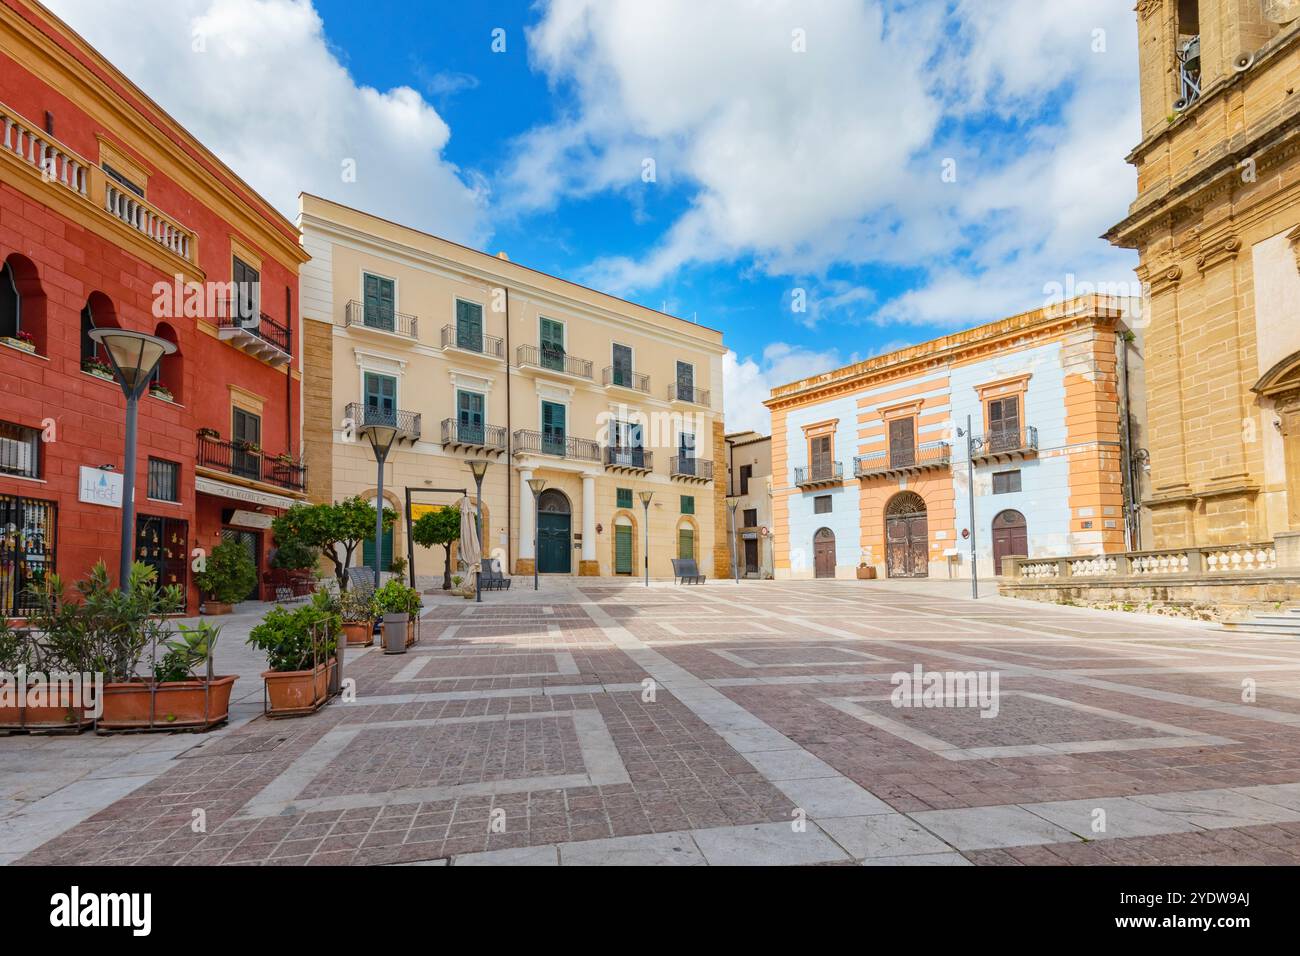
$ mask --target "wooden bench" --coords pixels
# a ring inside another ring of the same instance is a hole
[[[703,584],[707,577],[699,571],[695,559],[671,559],[674,574],[678,584]]]

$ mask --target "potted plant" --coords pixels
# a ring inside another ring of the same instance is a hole
[[[50,692],[58,689],[45,670],[39,645],[29,630],[12,627],[6,619],[0,616],[0,670],[5,676],[6,692],[0,692],[0,731],[65,731],[78,732],[91,724],[92,717],[87,706],[58,698]]]
[[[36,350],[34,338],[30,332],[19,330],[15,336],[11,336],[0,337],[0,341],[26,352],[34,354]]]
[[[155,382],[150,384],[149,391],[150,395],[168,401],[174,401],[173,393],[165,385],[160,382]]]
[[[200,439],[204,439],[219,440],[220,434],[218,430],[210,427],[201,427],[196,430],[196,436]]]
[[[237,449],[251,455],[257,455],[261,454],[262,450],[261,446],[255,442],[244,440],[239,440],[235,442]]]
[[[194,728],[207,729],[228,720],[231,693],[238,676],[214,676],[211,672],[211,656],[221,628],[202,620],[197,626],[180,625],[178,637],[162,642],[167,652],[153,663],[153,679],[138,679],[105,685],[102,712],[96,724],[96,731]],[[202,665],[205,673],[195,673]]]
[[[203,606],[203,613],[211,615],[230,614],[235,604],[246,599],[257,583],[257,572],[252,559],[245,548],[237,542],[225,541],[217,546],[206,559],[205,568],[196,574],[195,579],[198,586],[208,597]]]
[[[350,647],[365,647],[373,644],[373,628],[375,613],[372,603],[369,597],[356,591],[349,591],[341,593],[339,600],[343,631],[346,637],[346,644]]]
[[[291,611],[282,606],[275,606],[250,633],[247,643],[266,653],[269,670],[263,672],[267,716],[275,717],[300,715],[314,712],[328,699],[333,669],[336,665],[337,642],[343,623],[335,600],[326,591],[318,591],[309,604]]]
[[[384,654],[404,653],[407,647],[415,642],[415,621],[411,618],[414,613],[418,619],[421,602],[419,593],[403,584],[398,578],[392,578],[375,592],[373,601],[375,614],[381,616],[383,621],[383,638]]]
[[[114,374],[110,366],[103,362],[97,359],[88,359],[82,362],[81,367],[82,371],[93,376],[112,383],[114,379]]]
[[[868,565],[865,561],[860,563],[856,570],[857,579],[862,580],[870,580],[876,578],[876,568],[872,565]]]

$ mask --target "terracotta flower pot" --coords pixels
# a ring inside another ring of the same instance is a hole
[[[76,733],[91,725],[92,719],[85,707],[70,707],[57,705],[28,707],[25,703],[30,697],[30,691],[41,686],[40,682],[27,681],[22,684],[20,702],[0,701],[0,731],[24,731],[45,732],[64,731]],[[14,688],[14,696],[18,697],[19,689]]]
[[[202,614],[210,616],[231,614],[234,609],[234,604],[218,602],[211,600],[206,600],[203,604]]]
[[[96,730],[156,730],[167,731],[179,728],[207,728],[226,721],[229,715],[229,703],[236,675],[213,677],[210,682],[204,679],[154,684],[151,680],[105,684],[102,712],[96,726]],[[150,693],[154,686],[157,693]]]
[[[406,646],[409,647],[414,645],[417,639],[416,620],[412,618],[407,621],[407,627]]]
[[[273,717],[314,712],[327,697],[330,667],[323,662],[314,669],[288,672],[265,671],[260,675],[264,678],[269,704],[268,715]]]
[[[876,578],[876,570],[874,566],[859,566],[856,570],[857,579],[862,580],[871,580]]]
[[[363,647],[370,646],[373,641],[373,627],[371,622],[345,622],[343,626],[347,646],[354,647]]]

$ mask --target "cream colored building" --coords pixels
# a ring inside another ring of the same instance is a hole
[[[723,433],[721,333],[338,204],[304,194],[299,223],[310,260],[301,279],[306,365],[304,428],[314,499],[323,501],[376,493],[376,463],[368,443],[355,437],[355,428],[369,420],[395,422],[402,431],[385,471],[384,499],[402,515],[409,488],[414,509],[447,505],[474,486],[467,459],[490,460],[483,488],[486,552],[516,574],[543,573],[634,576],[644,574],[646,512],[638,493],[652,492],[649,514],[649,575],[668,578],[671,558],[691,554],[705,574],[720,575],[728,568],[722,464]],[[414,571],[421,576],[442,575],[442,550],[414,548]],[[400,520],[386,551],[408,555],[407,529]],[[529,478],[546,480],[536,509]]]
[[[729,502],[735,504],[734,527],[730,528],[735,567],[741,577],[765,579],[773,576],[772,525],[772,454],[771,437],[751,430],[726,435],[728,480],[727,491]]]

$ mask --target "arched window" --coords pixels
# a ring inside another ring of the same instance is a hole
[[[14,276],[14,272],[6,260],[0,268],[0,337],[16,338],[20,328],[21,308],[21,299]]]
[[[177,346],[176,351],[163,357],[156,368],[151,383],[151,388],[160,387],[163,393],[158,396],[165,398],[170,396],[171,400],[180,403],[182,399],[184,359],[177,335],[172,326],[167,323],[159,323],[154,332],[155,335]]]
[[[109,362],[103,346],[97,344],[90,336],[91,330],[118,327],[115,310],[110,299],[103,292],[92,292],[80,313],[80,359],[82,368],[86,370],[91,363],[108,366]]]

